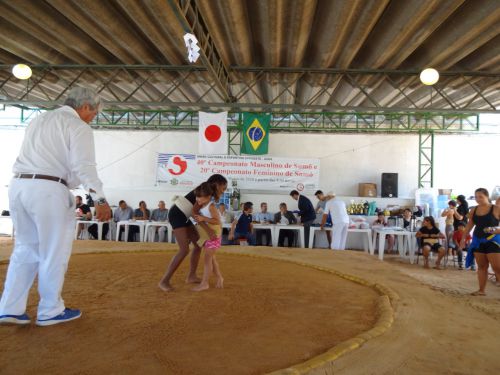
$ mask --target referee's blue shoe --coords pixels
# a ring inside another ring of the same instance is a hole
[[[10,324],[25,325],[30,323],[31,321],[28,315],[27,314],[23,314],[21,315],[0,315],[0,324]]]
[[[67,322],[80,318],[82,314],[80,310],[76,309],[72,309],[66,308],[62,313],[54,317],[47,319],[37,319],[36,324],[36,325],[41,326],[46,326],[58,324]]]

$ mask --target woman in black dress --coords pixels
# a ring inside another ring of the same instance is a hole
[[[193,213],[198,214],[200,208],[197,204],[195,195],[193,190],[183,197],[177,197],[168,213],[168,219],[173,229],[174,234],[179,247],[178,251],[171,261],[165,274],[160,281],[159,288],[165,291],[171,291],[173,289],[170,283],[171,278],[189,252],[189,244],[193,243],[194,247],[190,259],[190,270],[186,282],[191,283],[201,282],[201,279],[197,277],[196,272],[201,252],[201,248],[197,245],[198,233],[190,219]],[[214,174],[206,181],[213,186],[213,196],[216,202],[227,188],[227,181],[225,177],[219,174]],[[214,231],[207,227],[209,233]],[[202,225],[207,223],[199,223]]]

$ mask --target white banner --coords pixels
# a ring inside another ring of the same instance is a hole
[[[167,154],[159,154],[157,164],[157,184],[166,184],[170,188],[177,190],[190,190],[206,180],[213,174],[222,174],[229,180],[229,187],[236,180],[238,189],[253,190],[271,190],[288,192],[294,189],[304,192],[313,193],[319,188],[319,179],[320,163],[319,159],[313,159],[247,156],[217,155]]]

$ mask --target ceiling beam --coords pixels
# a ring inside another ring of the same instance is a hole
[[[334,112],[354,112],[379,113],[388,112],[411,113],[419,113],[428,114],[444,112],[451,114],[464,114],[469,115],[472,113],[499,113],[495,110],[483,109],[455,109],[421,108],[385,107],[386,106],[376,107],[348,106],[318,105],[284,104],[248,103],[231,103],[209,102],[196,103],[190,102],[157,102],[127,101],[126,103],[119,101],[105,101],[104,106],[105,110],[116,110],[121,109],[127,112],[127,108],[132,109],[141,106],[149,107],[153,112],[155,107],[164,110],[176,109],[197,110],[239,110],[243,111],[248,110],[269,111],[273,112],[278,111],[303,112],[313,111]],[[62,104],[60,101],[51,101],[27,100],[22,102],[15,100],[0,100],[0,105],[21,105],[27,107],[31,107],[54,108]]]

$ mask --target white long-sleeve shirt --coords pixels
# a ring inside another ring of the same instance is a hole
[[[349,224],[350,220],[347,211],[345,203],[341,200],[334,198],[327,201],[325,207],[324,214],[330,214],[332,219],[332,223],[337,224],[342,223]]]
[[[103,187],[96,170],[95,154],[93,133],[91,128],[88,124],[81,120],[77,112],[69,106],[64,106],[55,110],[46,112],[38,116],[28,125],[20,153],[13,167],[13,173],[42,174],[57,177],[66,180],[69,188],[76,188],[81,184],[88,190],[93,189],[97,198],[104,197]]]

